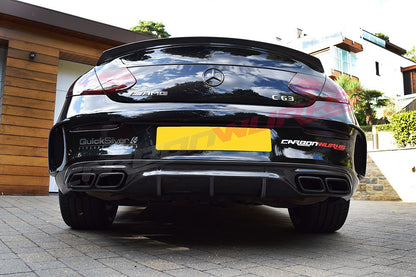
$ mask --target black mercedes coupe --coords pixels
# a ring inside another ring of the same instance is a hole
[[[220,203],[228,201],[288,208],[291,220],[297,230],[308,232],[333,232],[342,227],[348,214],[350,199],[366,169],[366,140],[352,112],[347,94],[333,81],[324,75],[322,64],[317,58],[286,47],[249,40],[209,37],[184,37],[143,41],[124,45],[105,51],[94,68],[76,80],[70,88],[58,122],[50,131],[49,144],[49,169],[59,188],[59,199],[62,216],[66,224],[77,229],[98,229],[111,226],[119,205],[147,205],[154,202],[187,201],[198,203]]]

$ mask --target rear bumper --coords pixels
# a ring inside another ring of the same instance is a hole
[[[245,201],[283,207],[318,202],[330,197],[350,198],[358,184],[358,177],[365,176],[366,156],[366,144],[364,134],[348,117],[346,104],[328,103],[333,112],[328,114],[328,106],[318,103],[310,107],[291,109],[257,106],[168,103],[133,105],[114,103],[110,102],[108,107],[116,110],[98,113],[92,111],[63,119],[51,129],[49,140],[49,165],[50,175],[55,176],[60,192],[82,191],[103,199],[122,202],[172,200],[180,198],[208,200],[212,199]],[[158,126],[234,126],[268,128],[271,133],[271,152],[239,151],[190,151],[186,150],[160,151],[156,149],[156,135]],[[85,101],[92,101],[92,96]],[[77,97],[76,102],[83,98]]]
[[[166,201],[180,199],[187,199],[195,201],[218,200],[231,200],[285,207],[295,205],[308,204],[320,201],[329,197],[342,197],[349,200],[358,185],[358,179],[352,170],[347,168],[317,165],[282,163],[248,163],[197,161],[163,161],[113,160],[109,161],[82,162],[71,165],[56,175],[57,182],[60,190],[64,193],[71,191],[82,191],[99,198],[121,202]]]

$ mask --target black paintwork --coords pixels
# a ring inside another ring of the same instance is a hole
[[[297,72],[325,77],[303,63],[288,57],[286,52],[265,55],[271,48],[259,49],[260,44],[250,45],[228,45],[203,47],[199,44],[179,46],[179,40],[175,40],[175,47],[157,47],[156,42],[152,42],[152,48],[147,50],[141,46],[133,54],[134,44],[104,53],[101,63],[111,56],[122,56],[121,60],[137,79],[137,84],[128,90],[112,95],[85,95],[68,97],[58,122],[51,131],[49,143],[49,162],[51,174],[55,176],[61,192],[84,191],[101,198],[122,201],[154,201],[182,197],[237,200],[283,206],[316,202],[331,196],[350,198],[358,183],[358,178],[365,175],[366,148],[364,134],[357,126],[348,104],[311,99],[292,92],[287,85]],[[155,149],[157,126],[221,126],[267,128],[271,130],[272,152],[224,151],[159,151]],[[347,192],[304,192],[297,182],[298,176],[314,176],[346,179],[350,187]],[[204,83],[201,74],[212,66],[224,72],[224,83],[217,87],[211,87]],[[98,184],[103,173],[114,173],[115,186],[104,187]],[[85,173],[85,181],[92,184],[84,186],[74,186],[77,180],[75,176]],[[292,102],[282,101],[281,95],[294,97]],[[143,92],[157,92],[152,95],[137,95]],[[312,146],[295,141],[313,142]],[[291,144],[284,144],[283,140],[291,140]]]
[[[246,50],[268,52],[274,57],[284,57],[285,59],[296,60],[306,65],[319,72],[323,73],[324,71],[320,60],[315,57],[311,56],[299,51],[278,45],[255,41],[241,39],[214,37],[185,37],[181,38],[173,38],[143,41],[127,44],[104,51],[96,65],[101,65],[117,58],[142,51],[152,50],[161,46],[180,47],[209,46],[221,46],[227,49],[231,47],[235,49],[239,49]]]
[[[303,106],[310,105],[314,102],[310,98],[304,97],[292,92],[288,87],[289,82],[296,73],[280,70],[234,66],[226,66],[216,65],[215,68],[222,71],[225,77],[223,82],[220,86],[212,87],[203,82],[202,77],[203,72],[210,68],[213,65],[172,65],[141,67],[131,67],[130,70],[137,80],[136,85],[124,93],[114,94],[109,97],[116,102],[129,102],[134,103],[142,102],[211,103],[221,103],[278,106]],[[281,96],[292,96],[294,100],[290,102],[281,100]],[[161,95],[157,95],[158,92],[165,92]],[[147,95],[136,95],[143,93]]]

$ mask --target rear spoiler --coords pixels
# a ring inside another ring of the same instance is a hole
[[[323,67],[319,59],[315,57],[299,51],[278,45],[256,41],[241,39],[214,37],[180,37],[176,38],[172,38],[147,40],[126,44],[113,48],[107,50],[103,52],[96,65],[101,65],[114,59],[134,52],[138,50],[160,46],[168,46],[193,45],[198,44],[202,45],[215,44],[224,44],[258,48],[278,53],[294,60],[300,61],[318,72],[324,73]]]

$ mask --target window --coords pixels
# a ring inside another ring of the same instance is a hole
[[[376,61],[375,63],[376,75],[379,76],[380,76],[380,71],[379,62]]]
[[[378,45],[385,48],[386,46],[386,41],[374,35],[363,30],[362,31],[362,38]]]
[[[416,76],[416,72],[414,71],[407,71],[403,72],[404,91],[404,94],[407,95],[414,93],[416,93],[416,87],[414,86],[415,82],[414,77]]]
[[[356,55],[353,53],[347,51],[340,48],[336,48],[336,52],[337,56],[336,60],[336,68],[334,68],[342,73],[344,73],[350,75],[355,75],[356,69]]]

